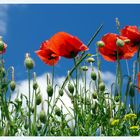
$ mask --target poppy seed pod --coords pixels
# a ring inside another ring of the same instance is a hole
[[[14,80],[13,79],[10,83],[10,87],[11,91],[14,91],[16,87],[16,84]]]
[[[99,89],[102,93],[105,89],[105,85],[102,81],[100,84],[99,82]]]
[[[99,47],[104,47],[105,45],[103,41],[99,41],[95,44]]]
[[[25,61],[24,62],[27,69],[30,70],[34,68],[34,62],[31,57],[30,59],[30,55],[27,53],[25,57]]]
[[[40,105],[41,101],[42,103],[42,98],[41,94],[38,94],[36,98],[36,105]]]
[[[95,59],[91,57],[89,58],[87,58],[87,62],[90,63],[96,62],[95,61]]]
[[[47,118],[46,114],[44,110],[43,109],[40,113],[40,114],[39,118],[41,122],[45,124],[47,119]]]
[[[52,97],[53,93],[53,89],[52,85],[49,84],[47,87],[47,92],[49,97]]]
[[[68,85],[68,89],[71,94],[75,93],[74,92],[74,87],[70,82]]]
[[[62,89],[59,90],[59,95],[62,96],[63,96],[64,93]]]
[[[91,79],[95,81],[97,78],[97,76],[95,72],[93,70],[91,73]]]
[[[126,44],[125,43],[123,40],[119,39],[117,39],[116,44],[118,47],[122,47]]]
[[[58,117],[59,116],[61,115],[61,111],[59,107],[56,107],[55,109],[55,113]]]

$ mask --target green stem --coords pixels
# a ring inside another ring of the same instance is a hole
[[[86,70],[85,73],[85,112],[86,110],[86,105],[87,103],[86,104],[87,99],[86,96],[87,98],[86,93]]]
[[[29,135],[30,137],[31,129],[31,115],[30,104],[31,100],[30,97],[31,99],[30,88],[30,70],[28,70],[28,84],[29,98],[28,106],[29,108],[29,115],[28,113],[29,116],[28,117],[29,121],[28,119],[29,123]]]
[[[47,106],[48,104],[47,113],[48,117],[47,124],[48,124],[47,131],[47,135],[49,135],[49,116],[50,118],[49,110],[49,106],[50,102],[49,97],[48,95],[48,102]]]
[[[35,89],[35,93],[33,94],[35,94],[34,105],[34,120],[33,120],[35,128],[35,134],[36,132],[36,119],[37,109],[36,100],[37,94]]]
[[[74,97],[74,105],[76,113],[75,114],[75,134],[77,137],[78,133],[78,114],[77,116],[78,112],[77,100],[76,101]],[[77,73],[78,73],[76,65],[77,63],[76,64],[76,59],[74,56],[74,64],[76,68],[75,73],[76,71],[76,85],[75,83],[76,91],[76,95],[75,93],[76,98],[78,98],[78,89],[77,85],[78,81],[78,79],[77,75],[78,77]]]

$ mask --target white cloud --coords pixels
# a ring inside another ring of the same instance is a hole
[[[1,4],[0,7],[0,35],[5,35],[7,31],[7,26],[8,12],[9,6],[7,5]]]
[[[47,99],[46,86],[47,88],[46,78],[46,74],[44,74],[42,75],[37,77],[37,81],[39,85],[40,89],[43,99],[43,100]],[[106,85],[106,87],[109,91],[110,89],[110,85],[114,82],[115,78],[115,75],[112,73],[108,71],[107,71],[100,73],[102,74],[102,78]],[[28,98],[28,80],[25,80],[17,82],[17,88],[16,90],[23,94],[25,94]],[[62,101],[65,103],[68,108],[71,107],[72,107],[71,101],[70,100],[66,93],[65,93],[63,97],[61,97]],[[54,84],[56,84],[60,86],[61,86],[63,82],[65,79],[65,77],[56,77],[54,81]],[[89,84],[91,77],[90,79],[90,74],[91,68],[90,68],[88,73],[87,76],[87,86],[89,86]],[[17,94],[13,94],[12,96],[12,100],[14,100],[16,98]],[[58,94],[58,87],[56,90],[56,95],[55,96],[56,98]],[[31,95],[32,93],[32,87],[33,81],[31,81]],[[61,105],[60,100],[57,105],[60,107]],[[82,80],[80,80],[80,84],[83,85]],[[97,72],[97,70],[98,69],[94,68],[95,72]],[[63,110],[66,111],[66,109]]]

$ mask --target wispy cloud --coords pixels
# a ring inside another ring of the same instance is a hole
[[[1,4],[0,7],[0,35],[5,35],[7,31],[7,24],[8,16],[8,12],[9,6],[7,5]]]

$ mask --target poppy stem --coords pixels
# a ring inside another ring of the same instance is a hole
[[[88,47],[90,46],[92,42],[98,34],[102,28],[103,26],[103,24],[101,24],[93,35],[87,44],[87,48]],[[86,51],[82,52],[81,57],[82,58],[85,53],[85,52]]]
[[[52,86],[53,88],[54,80],[54,64],[52,67]]]
[[[76,64],[77,66],[76,59],[74,56],[73,60],[74,58],[74,64],[76,68],[75,71],[76,69],[76,82],[75,86],[76,88],[76,92],[75,97],[76,95],[76,101],[74,98],[75,101],[74,102],[75,106],[74,104],[75,108],[75,113],[76,111],[75,116],[75,135],[78,136],[78,114],[77,116],[78,112],[78,107],[77,103],[78,93],[78,86],[77,88],[78,84],[77,86],[78,82],[78,78],[77,75],[78,77],[78,72],[77,68]]]
[[[29,123],[29,135],[30,137],[31,127],[31,115],[30,104],[31,100],[30,97],[31,99],[30,88],[30,70],[28,70],[28,84],[29,98],[28,106],[29,110],[28,118],[29,120],[28,119]]]

